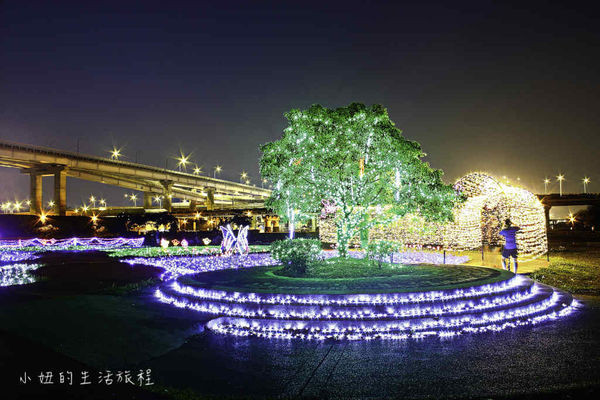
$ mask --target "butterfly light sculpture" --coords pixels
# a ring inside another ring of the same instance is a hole
[[[239,230],[237,238],[236,238],[230,225],[229,224],[225,227],[221,226],[220,228],[223,235],[223,239],[221,245],[221,250],[224,255],[229,255],[233,254],[235,250],[241,255],[248,254],[249,250],[247,235],[248,234],[249,226],[241,227]]]

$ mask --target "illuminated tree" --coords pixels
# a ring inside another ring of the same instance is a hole
[[[266,144],[261,147],[263,154],[260,162],[261,174],[275,184],[269,204],[277,212],[291,209],[300,214],[315,213],[320,211],[323,201],[335,205],[335,221],[340,255],[346,258],[349,240],[359,231],[388,221],[411,212],[418,212],[427,219],[439,221],[452,219],[452,209],[458,196],[451,186],[443,183],[441,170],[434,170],[421,160],[425,155],[418,143],[404,138],[389,117],[386,110],[380,105],[367,106],[354,103],[347,107],[329,110],[317,104],[306,110],[292,110],[285,114],[289,124],[280,140]]]

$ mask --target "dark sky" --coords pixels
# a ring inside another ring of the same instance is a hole
[[[106,156],[114,143],[133,161],[136,155],[141,162],[164,166],[166,158],[178,155],[180,147],[207,170],[223,164],[223,178],[238,179],[241,169],[249,172],[254,183],[258,183],[259,145],[278,138],[286,124],[282,114],[291,108],[304,108],[316,102],[333,108],[353,102],[382,103],[405,136],[421,143],[433,167],[444,169],[448,183],[471,170],[482,170],[517,178],[533,190],[543,190],[543,177],[566,173],[566,191],[580,191],[584,174],[592,179],[590,190],[600,191],[600,78],[598,14],[586,5],[566,2],[562,5],[509,5],[490,1],[429,3],[326,1],[228,2],[177,2],[5,1],[0,4],[0,138],[73,150],[79,137],[81,152]],[[106,197],[113,203],[123,203],[123,190],[71,180],[67,199],[72,206],[92,193]],[[28,179],[14,169],[0,169],[2,200],[28,196]],[[46,180],[45,200],[50,198],[51,177]]]

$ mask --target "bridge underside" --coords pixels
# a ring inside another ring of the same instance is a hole
[[[9,143],[0,141],[0,166],[20,169],[22,173],[30,174],[30,190],[31,212],[38,214],[42,212],[42,176],[54,176],[54,211],[60,215],[65,215],[67,206],[66,199],[66,178],[70,177],[144,192],[144,208],[152,208],[152,197],[160,197],[161,207],[170,211],[173,198],[189,200],[190,208],[200,207],[210,210],[217,208],[249,208],[264,207],[264,200],[271,194],[269,190],[227,181],[139,164],[124,162],[98,157],[87,156],[34,146]]]

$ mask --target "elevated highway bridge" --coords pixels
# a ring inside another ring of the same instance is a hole
[[[550,210],[552,207],[569,206],[593,206],[591,205],[600,206],[600,193],[550,193],[548,194],[537,194],[538,198],[544,207],[546,219],[546,223],[548,224],[550,219]]]
[[[144,195],[144,208],[151,208],[153,196],[163,195],[162,207],[170,211],[173,198],[189,200],[191,209],[201,205],[209,210],[221,207],[258,208],[264,207],[264,200],[271,194],[270,190],[249,185],[141,164],[82,154],[50,148],[0,140],[0,167],[16,168],[30,176],[30,190],[31,212],[38,214],[42,212],[42,176],[54,176],[54,211],[59,215],[65,215],[67,207],[66,196],[66,178],[71,177],[120,187],[131,190],[143,191]]]

